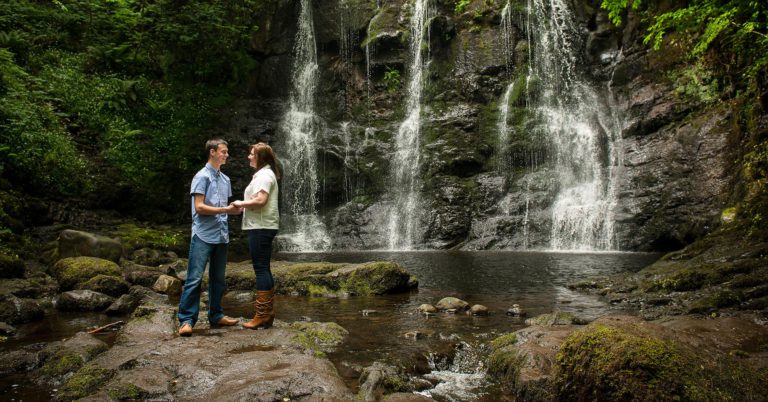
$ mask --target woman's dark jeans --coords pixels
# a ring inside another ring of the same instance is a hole
[[[247,231],[248,235],[249,247],[251,257],[254,271],[256,276],[256,291],[267,291],[273,289],[274,283],[270,267],[270,263],[272,250],[272,242],[278,231],[275,229],[252,229]]]

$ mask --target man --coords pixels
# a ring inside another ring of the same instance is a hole
[[[178,316],[180,327],[178,332],[179,336],[191,336],[193,327],[198,320],[201,284],[206,264],[209,261],[209,284],[208,291],[209,301],[208,320],[212,326],[232,326],[238,324],[239,320],[227,317],[223,313],[221,302],[225,288],[225,271],[229,238],[228,233],[228,214],[240,214],[239,208],[229,204],[228,200],[232,195],[230,179],[220,171],[221,166],[226,163],[228,156],[228,143],[221,139],[213,139],[206,142],[207,163],[193,178],[191,186],[192,216],[193,220],[187,274],[179,305]]]

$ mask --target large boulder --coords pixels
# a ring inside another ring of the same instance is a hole
[[[338,263],[300,263],[292,264],[281,262],[273,262],[272,271],[276,284],[276,292],[283,294],[317,295],[330,296],[361,295],[378,295],[406,291],[418,285],[416,281],[402,266],[394,262],[382,261],[358,264]],[[255,277],[250,261],[234,264],[229,264],[227,268],[227,282],[230,289],[237,290],[246,290],[253,289],[255,285]]]
[[[68,290],[75,289],[78,285],[87,281],[99,275],[104,275],[120,277],[121,273],[120,267],[112,261],[95,257],[71,257],[60,260],[56,263],[51,270],[52,275],[57,279],[62,290]]]
[[[163,251],[147,248],[143,248],[136,250],[131,254],[131,258],[135,263],[148,266],[159,266],[159,265],[172,263],[178,260],[178,255],[172,251]]]
[[[61,232],[58,239],[58,250],[59,258],[64,258],[82,256],[98,257],[118,263],[122,255],[123,249],[121,243],[117,240],[111,238],[77,230],[66,229]]]
[[[706,400],[707,396],[716,395],[725,400],[758,400],[768,392],[768,384],[764,382],[765,358],[759,353],[753,356],[743,350],[751,350],[750,341],[754,337],[764,337],[764,328],[745,319],[729,318],[703,320],[689,317],[670,318],[662,322],[646,322],[636,317],[622,316],[608,316],[599,319],[585,327],[569,325],[541,326],[536,325],[498,338],[492,342],[488,373],[500,380],[502,385],[522,400],[589,400],[597,398],[608,401],[645,400]]]
[[[65,292],[59,295],[56,301],[56,308],[63,311],[100,311],[105,309],[113,303],[115,299],[102,293],[89,290],[76,290]]]

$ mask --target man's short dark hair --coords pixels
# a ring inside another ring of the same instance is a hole
[[[224,145],[228,145],[227,141],[220,139],[216,138],[218,139],[211,139],[206,142],[206,157],[210,156],[210,150],[214,150],[214,151],[218,150],[218,146],[223,144]]]

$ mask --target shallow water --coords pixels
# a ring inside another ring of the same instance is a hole
[[[458,365],[457,359],[466,358],[467,351],[482,349],[498,335],[524,327],[524,320],[504,314],[514,304],[520,304],[530,317],[556,310],[570,312],[582,318],[591,319],[606,313],[608,306],[594,297],[567,290],[566,284],[588,277],[638,270],[658,259],[658,254],[634,253],[608,253],[584,254],[533,252],[371,252],[287,253],[274,256],[278,260],[297,261],[361,262],[379,260],[391,260],[400,263],[419,279],[419,288],[409,293],[383,296],[339,298],[277,296],[276,303],[277,318],[289,322],[304,319],[316,321],[335,321],[350,332],[342,348],[328,355],[348,385],[356,390],[361,369],[378,360],[397,362],[434,383],[442,382],[431,396],[444,400],[482,399],[489,391],[480,386],[476,391],[460,389],[465,386],[472,388],[481,383],[475,373],[483,371],[478,358]],[[481,304],[489,308],[491,314],[486,317],[440,313],[427,318],[416,311],[421,303],[436,304],[442,297],[457,297],[471,304]],[[230,312],[246,317],[250,313],[248,305],[230,305]],[[416,331],[425,334],[423,338],[415,339],[409,335]],[[435,368],[434,359],[447,361]],[[445,385],[451,375],[457,384]]]
[[[377,360],[400,363],[412,373],[436,385],[423,391],[438,400],[497,400],[499,394],[484,379],[481,363],[488,342],[500,334],[523,328],[524,321],[504,314],[514,304],[520,304],[530,317],[555,310],[564,311],[589,319],[604,314],[609,306],[593,297],[568,290],[566,284],[588,277],[638,270],[658,259],[658,254],[634,253],[611,253],[581,254],[538,252],[461,252],[428,251],[424,252],[371,252],[285,253],[276,255],[275,259],[291,261],[367,262],[377,260],[392,260],[401,264],[419,279],[419,288],[409,293],[382,296],[337,298],[277,296],[276,303],[277,319],[289,322],[300,320],[335,321],[350,332],[339,350],[328,355],[348,385],[357,392],[359,372]],[[60,340],[82,330],[122,319],[93,313],[66,314],[57,313],[41,321],[17,326],[18,335],[0,345],[0,353],[35,343]],[[0,400],[44,401],[50,399],[50,390],[41,389],[27,381],[24,373],[3,376],[0,380]],[[473,304],[482,304],[490,309],[491,316],[475,317],[463,314],[437,314],[428,318],[416,312],[421,303],[437,304],[440,298],[454,296]],[[224,302],[227,315],[248,317],[252,312],[250,306],[234,297],[227,297]],[[419,331],[424,337],[415,339],[404,334]],[[110,334],[98,335],[109,343]],[[362,310],[376,310],[364,315]]]

